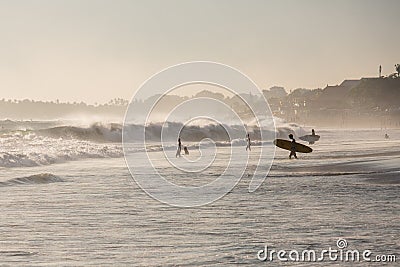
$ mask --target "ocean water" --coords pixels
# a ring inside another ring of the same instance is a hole
[[[361,130],[328,129],[316,131],[322,139],[311,147],[315,150],[309,154],[299,154],[299,160],[288,160],[289,151],[277,150],[269,176],[255,192],[251,193],[247,189],[255,166],[268,167],[250,157],[249,166],[240,182],[224,197],[210,204],[195,208],[178,208],[161,203],[148,195],[136,184],[129,173],[115,129],[111,132],[98,127],[93,131],[85,130],[84,138],[79,138],[83,130],[76,128],[54,132],[53,125],[27,129],[3,128],[0,140],[0,266],[226,266],[239,264],[253,266],[271,266],[290,265],[278,261],[262,262],[257,259],[257,253],[267,245],[271,248],[291,250],[335,248],[338,238],[347,239],[349,249],[370,250],[375,254],[398,254],[400,250],[399,226],[400,204],[400,130],[388,130],[391,139],[383,139],[384,131],[367,129]],[[155,142],[154,147],[149,153],[173,182],[183,185],[202,185],[218,177],[224,170],[224,163],[231,153],[231,148],[225,144],[218,146],[218,155],[222,160],[215,160],[215,166],[198,175],[187,175],[164,163],[164,155]],[[320,263],[289,263],[298,266],[320,265],[345,266],[344,262],[327,261]],[[232,148],[234,153],[245,153],[245,147],[240,142]],[[203,148],[203,155],[213,155],[213,146]],[[139,160],[146,154],[138,149],[132,155]],[[198,156],[195,144],[191,144],[191,158]],[[261,146],[254,145],[250,153],[257,153]],[[166,152],[175,154],[174,144]],[[369,266],[365,262],[348,265]],[[145,171],[148,166],[137,166]],[[105,131],[108,138],[101,138]]]

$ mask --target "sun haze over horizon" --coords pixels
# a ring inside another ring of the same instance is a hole
[[[248,75],[262,90],[275,86],[283,86],[287,91],[297,88],[322,88],[329,84],[338,84],[344,79],[378,76],[378,65],[382,65],[382,74],[386,75],[394,72],[394,64],[400,63],[398,28],[400,24],[400,1],[393,0],[377,1],[319,1],[315,0],[299,1],[209,1],[97,1],[93,0],[79,1],[44,0],[36,1],[6,1],[0,1],[0,32],[2,39],[0,43],[0,77],[1,98],[12,99],[23,99],[98,102],[103,102],[119,97],[130,99],[137,88],[152,75],[167,67],[184,62],[200,60],[213,61],[229,65]]]

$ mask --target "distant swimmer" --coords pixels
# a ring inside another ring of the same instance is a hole
[[[289,159],[291,159],[293,155],[297,160],[296,149],[296,142],[293,136],[293,134],[289,134],[289,138],[292,140],[291,143],[291,148],[290,152]]]
[[[185,155],[189,155],[189,152],[187,147],[185,145],[184,147],[184,151]]]
[[[182,147],[180,136],[178,139],[178,146],[176,154],[176,157],[181,157],[181,153]]]
[[[247,150],[251,151],[251,140],[248,132],[246,139],[247,139],[247,141],[246,152]]]
[[[390,138],[388,134],[386,132],[385,134],[385,139],[389,139]]]

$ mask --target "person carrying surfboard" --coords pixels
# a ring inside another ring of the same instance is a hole
[[[292,140],[291,143],[291,148],[290,152],[289,159],[291,159],[293,155],[297,160],[296,149],[296,142],[293,136],[293,134],[289,134],[289,138]]]
[[[246,139],[247,139],[247,141],[246,152],[247,150],[251,151],[251,142],[250,137],[248,132]]]

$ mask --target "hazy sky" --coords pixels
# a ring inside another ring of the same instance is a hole
[[[400,63],[400,15],[400,1],[338,0],[333,1],[309,0],[246,1],[220,0],[175,1],[169,0],[152,1],[48,0],[36,1],[0,0],[0,98],[34,99],[72,101],[105,102],[112,98],[119,97],[130,99],[133,93],[148,77],[166,67],[183,62],[197,60],[217,61],[237,68],[249,76],[263,89],[279,84],[288,90],[300,87],[311,88],[323,87],[327,84],[337,84],[346,78],[357,78],[377,75],[379,63],[383,65],[383,74],[394,73],[394,63]]]

